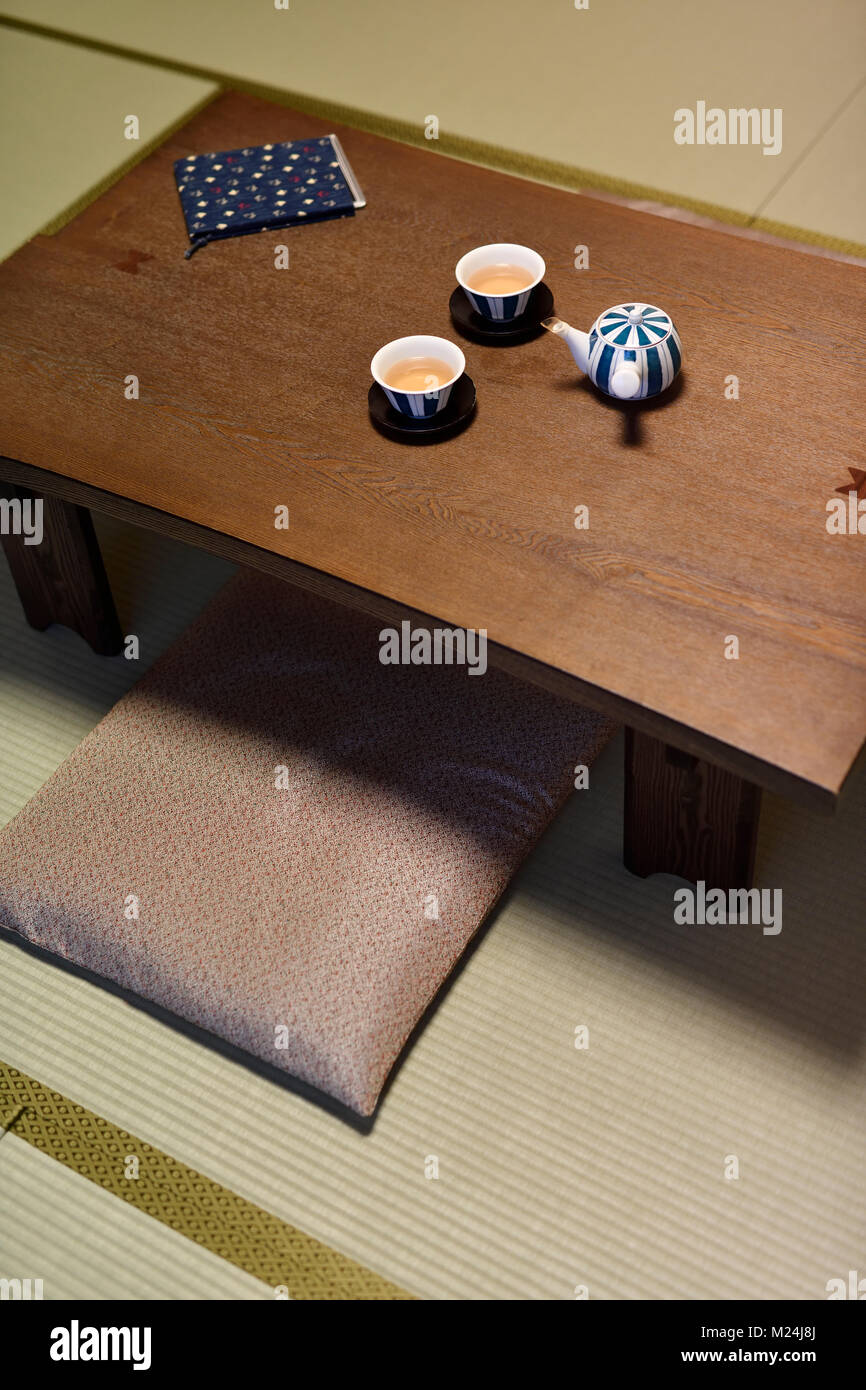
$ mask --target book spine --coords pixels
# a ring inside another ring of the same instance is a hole
[[[349,189],[352,195],[355,209],[366,207],[366,200],[352,168],[346,156],[339,139],[335,134],[330,134],[329,138]]]

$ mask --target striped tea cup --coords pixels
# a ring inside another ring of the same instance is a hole
[[[455,268],[456,280],[478,314],[490,320],[503,321],[514,319],[526,311],[532,292],[543,279],[546,267],[543,258],[532,249],[518,244],[495,243],[474,248],[461,257]],[[479,278],[483,279],[485,271],[493,271],[502,266],[518,269],[530,280],[516,293],[483,293],[474,285]]]
[[[370,369],[374,380],[385,393],[391,405],[401,414],[414,418],[430,417],[442,410],[447,404],[453,388],[465,370],[465,357],[461,350],[453,343],[443,338],[427,335],[410,335],[392,341],[380,348],[371,360]],[[451,369],[451,375],[445,382],[437,378],[438,385],[422,391],[405,391],[396,389],[389,381],[395,368],[412,359],[435,359]]]

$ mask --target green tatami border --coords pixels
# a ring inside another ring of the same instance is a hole
[[[50,1087],[0,1060],[0,1137],[7,1131],[107,1192],[268,1285],[275,1295],[302,1301],[412,1301],[415,1297],[376,1273]]]

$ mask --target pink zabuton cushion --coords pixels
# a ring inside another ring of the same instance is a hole
[[[407,1037],[520,863],[572,787],[575,764],[590,762],[611,732],[606,719],[493,670],[472,676],[465,665],[382,665],[378,622],[259,574],[243,572],[230,582],[186,633],[96,727],[0,836],[0,922],[39,946],[74,961],[369,1114]]]

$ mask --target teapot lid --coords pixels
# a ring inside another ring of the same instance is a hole
[[[605,341],[618,348],[639,349],[657,345],[667,338],[674,328],[668,315],[653,305],[637,302],[633,302],[612,307],[600,315],[596,326],[599,336]]]

